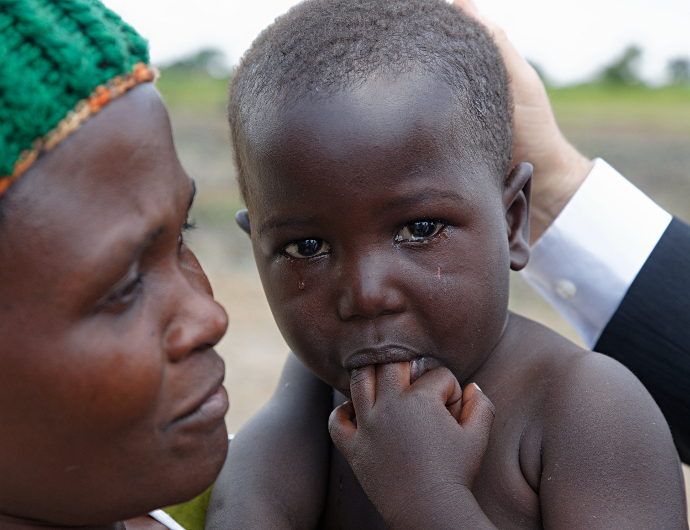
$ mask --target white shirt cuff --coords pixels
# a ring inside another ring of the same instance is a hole
[[[532,248],[530,262],[523,272],[525,279],[569,321],[590,348],[595,345],[604,328],[614,314],[635,278],[671,221],[672,216],[657,205],[603,160],[596,158],[594,167],[585,181],[556,219]]]

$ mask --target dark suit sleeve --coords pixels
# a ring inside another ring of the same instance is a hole
[[[690,464],[690,226],[674,218],[627,292],[617,311],[605,328],[594,349],[615,358],[630,369],[642,382],[654,398],[668,421],[677,447],[683,461]]]

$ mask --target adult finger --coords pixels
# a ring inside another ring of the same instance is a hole
[[[440,403],[444,405],[450,414],[454,417],[456,421],[460,422],[462,407],[462,399],[463,393],[461,387],[456,378],[450,370],[444,367],[440,367],[429,371],[422,375],[412,386],[414,388],[423,388],[437,396]]]
[[[492,35],[495,42],[503,58],[510,76],[513,81],[511,84],[514,90],[521,87],[524,83],[528,83],[530,87],[534,87],[537,83],[541,84],[536,72],[519,53],[509,40],[504,30],[499,26],[481,14],[471,0],[455,0],[453,4],[460,8],[467,14],[485,26]]]
[[[355,412],[352,401],[347,401],[332,411],[328,423],[328,428],[333,442],[340,452],[348,459],[352,452],[351,448],[358,428],[354,425]]]
[[[370,365],[352,370],[350,374],[350,387],[351,399],[354,405],[354,412],[358,415],[362,416],[373,407],[376,397],[376,382],[375,365]]]
[[[491,33],[498,31],[502,31],[500,27],[480,13],[472,0],[455,0],[454,5],[464,11],[467,15],[476,20],[486,27]]]
[[[479,12],[472,0],[454,0],[454,5],[460,8],[467,14],[475,18],[479,18]]]
[[[465,387],[462,398],[462,409],[459,423],[472,436],[484,440],[488,443],[489,434],[495,417],[495,408],[493,404],[490,400],[474,382]]]

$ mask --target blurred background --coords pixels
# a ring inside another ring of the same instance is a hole
[[[476,0],[479,9],[504,27],[522,54],[535,65],[546,83],[557,120],[567,138],[589,157],[603,157],[672,214],[690,222],[690,0]],[[281,0],[243,3],[237,0],[103,0],[150,41],[153,62],[163,70],[158,86],[169,106],[177,148],[184,166],[197,183],[198,191],[192,214],[199,228],[187,236],[210,278],[217,297],[230,313],[230,330],[219,347],[227,366],[226,386],[232,403],[227,419],[229,431],[234,432],[271,396],[288,350],[274,323],[259,282],[248,238],[234,225],[234,214],[241,206],[236,186],[225,114],[227,86],[234,65],[259,32],[296,2]],[[563,318],[529,288],[518,274],[512,276],[510,308],[553,328],[581,345],[581,341]]]

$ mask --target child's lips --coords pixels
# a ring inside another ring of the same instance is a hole
[[[441,366],[441,363],[434,358],[422,355],[412,350],[403,347],[391,346],[386,347],[362,350],[349,358],[346,363],[349,373],[354,369],[361,368],[368,365],[408,362],[410,367],[410,384],[412,384],[425,373]]]
[[[354,369],[356,369],[371,365],[405,362],[409,362],[416,358],[422,357],[420,352],[403,346],[391,345],[386,345],[373,348],[366,348],[359,350],[347,358],[343,366],[350,372]]]

